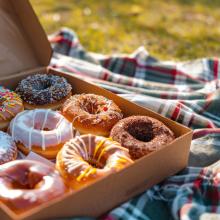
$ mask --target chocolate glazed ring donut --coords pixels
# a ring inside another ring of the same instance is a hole
[[[116,141],[120,143],[124,147],[128,148],[132,159],[137,159],[161,148],[175,139],[174,133],[166,126],[158,120],[150,117],[144,116],[131,116],[121,120],[112,128],[110,136]]]

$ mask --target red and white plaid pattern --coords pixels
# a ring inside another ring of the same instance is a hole
[[[215,162],[220,159],[220,70],[218,58],[207,58],[195,60],[187,62],[162,62],[150,56],[146,50],[142,47],[130,55],[106,56],[85,51],[78,39],[75,33],[71,30],[64,28],[50,37],[51,42],[55,52],[51,62],[51,66],[63,71],[69,72],[75,75],[95,83],[100,86],[120,95],[132,101],[149,108],[165,116],[194,129],[194,138],[192,142],[189,163],[189,167],[178,174],[153,187],[142,194],[113,210],[101,218],[106,220],[123,219],[137,219],[141,220],[158,219],[197,219],[207,217],[208,213],[220,213],[220,162]]]

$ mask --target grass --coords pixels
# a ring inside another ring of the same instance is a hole
[[[48,34],[58,30],[61,26],[66,26],[75,30],[78,35],[83,46],[88,50],[96,52],[112,54],[113,53],[130,53],[143,44],[151,54],[161,59],[187,60],[201,57],[220,56],[220,1],[218,0],[156,0],[113,0],[109,1],[85,0],[64,0],[60,1],[48,0],[31,0],[31,1],[43,26]]]

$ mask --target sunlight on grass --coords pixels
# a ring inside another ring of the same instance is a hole
[[[86,49],[96,52],[105,53],[113,53],[117,52],[130,53],[134,51],[138,46],[144,45],[151,54],[163,59],[188,59],[209,56],[219,56],[220,52],[219,42],[220,40],[220,26],[219,22],[220,16],[220,1],[216,0],[209,1],[207,0],[170,0],[166,1],[160,0],[119,0],[104,1],[86,0],[64,0],[60,1],[48,0],[31,0],[32,3],[45,29],[48,34],[53,32],[64,26],[70,27],[76,31],[79,36],[81,42]]]

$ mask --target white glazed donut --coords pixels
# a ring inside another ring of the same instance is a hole
[[[59,113],[55,111],[43,109],[34,109],[36,110],[24,111],[17,115],[11,122],[9,128],[9,132],[16,143],[18,148],[24,153],[27,154],[31,151],[33,151],[49,159],[54,159],[57,153],[66,141],[67,141],[74,137],[78,133],[72,126],[72,124]]]

